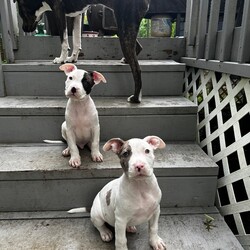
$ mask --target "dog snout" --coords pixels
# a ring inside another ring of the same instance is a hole
[[[72,94],[75,94],[77,91],[75,87],[72,87],[71,90]]]
[[[141,172],[141,170],[143,170],[145,166],[143,163],[136,163],[135,166],[136,171]]]

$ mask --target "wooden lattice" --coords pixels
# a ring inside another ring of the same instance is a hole
[[[187,67],[184,80],[184,95],[198,105],[197,128],[197,140],[201,147],[219,166],[218,187],[217,191],[216,204],[228,225],[237,237],[243,246],[249,246],[250,232],[250,112],[250,79],[242,78],[237,76],[211,71],[195,68]]]

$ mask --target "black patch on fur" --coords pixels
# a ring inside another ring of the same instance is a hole
[[[112,189],[111,189],[107,192],[106,197],[106,203],[108,207],[110,204],[111,195]]]
[[[85,91],[87,95],[90,94],[91,91],[93,86],[95,85],[92,75],[92,73],[87,73],[89,72],[85,73],[82,79],[82,84]]]
[[[118,154],[118,155],[120,159],[120,163],[122,167],[124,172],[126,173],[128,172],[129,164],[128,165],[131,155],[132,155],[132,151],[131,146],[127,143],[129,142],[125,142],[122,148],[121,147],[121,151]]]

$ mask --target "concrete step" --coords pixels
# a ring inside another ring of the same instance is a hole
[[[59,210],[67,210],[73,207],[90,206],[95,196],[104,185],[112,179],[119,177],[122,173],[118,158],[113,152],[102,152],[104,157],[104,162],[100,163],[91,162],[89,150],[85,149],[81,151],[82,165],[80,169],[72,169],[68,164],[69,158],[65,158],[60,154],[67,145],[54,145],[42,143],[44,144],[24,144],[0,145],[0,211],[36,211]],[[218,166],[194,143],[186,142],[171,142],[166,141],[167,145],[165,149],[155,151],[155,161],[154,170],[163,194],[161,203],[162,207],[209,206],[213,206],[215,198],[217,179]]]
[[[59,65],[55,65],[50,61],[17,61],[13,64],[4,64],[3,67],[6,95],[13,96],[64,96],[64,84],[66,77],[64,73],[59,70]],[[143,90],[143,95],[150,96],[177,95],[181,95],[182,91],[183,77],[186,64],[178,63],[172,60],[141,60],[140,63],[142,72]],[[98,71],[102,73],[107,80],[107,84],[101,84],[95,87],[92,93],[93,96],[130,96],[134,90],[134,83],[129,65],[123,64],[117,60],[84,60],[77,63],[77,67],[89,71]]]
[[[70,215],[63,211],[49,212],[27,213],[0,213],[0,232],[1,238],[0,245],[0,249],[9,250],[25,250],[30,249],[45,250],[54,250],[58,249],[63,250],[114,250],[114,239],[108,243],[102,243],[98,232],[94,227],[89,218],[89,214],[78,214]],[[205,208],[161,209],[161,215],[159,221],[159,236],[165,241],[168,250],[213,250],[217,249],[238,250],[244,250],[228,227],[222,217],[214,207],[210,208]],[[128,247],[129,250],[149,250],[151,249],[148,243],[148,236],[147,223],[137,226],[137,231],[135,234],[127,233]],[[206,220],[205,213],[214,218],[211,229],[208,231],[205,224]]]
[[[107,140],[113,137],[120,137],[126,139],[134,137],[144,137],[150,134],[154,134],[159,136],[166,140],[181,140],[194,141],[196,136],[196,119],[197,107],[195,104],[183,97],[144,97],[142,104],[131,104],[126,102],[126,98],[109,98],[93,97],[99,112],[101,131],[101,140]],[[0,143],[41,142],[45,139],[61,139],[61,125],[64,120],[64,116],[67,99],[63,97],[21,97],[4,97],[0,98],[0,122],[1,126],[0,135]]]

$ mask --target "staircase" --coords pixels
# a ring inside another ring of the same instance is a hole
[[[91,206],[94,197],[101,188],[109,181],[120,176],[122,172],[117,156],[110,152],[103,152],[105,162],[95,163],[90,160],[90,152],[86,149],[81,151],[82,165],[80,169],[71,169],[68,165],[68,159],[60,155],[66,145],[50,145],[43,143],[43,139],[61,139],[60,128],[64,118],[65,106],[67,101],[64,95],[64,86],[65,76],[51,60],[27,61],[20,59],[14,64],[3,65],[6,97],[0,98],[0,231],[1,238],[0,248],[5,250],[26,249],[49,249],[85,250],[114,249],[114,242],[102,243],[97,231],[90,222],[88,213],[78,214],[66,214],[68,209],[81,206]],[[135,137],[143,138],[148,135],[158,135],[168,144],[165,149],[156,151],[155,172],[163,194],[161,205],[161,215],[159,223],[159,233],[167,244],[167,250],[234,249],[242,248],[214,206],[218,167],[200,148],[195,142],[197,106],[182,96],[183,73],[186,65],[170,59],[164,60],[149,59],[140,61],[143,83],[143,99],[141,104],[131,104],[126,102],[126,98],[132,93],[133,83],[129,66],[122,64],[115,57],[106,58],[103,60],[82,60],[77,63],[77,67],[87,70],[95,70],[101,72],[107,80],[107,84],[100,84],[94,88],[91,95],[98,109],[101,129],[101,147],[106,140],[115,137],[129,139]],[[147,225],[141,225],[136,234],[128,235],[128,245],[131,250],[150,250],[147,239]],[[207,229],[205,213],[213,217],[212,227]],[[120,50],[114,47],[114,51]]]

